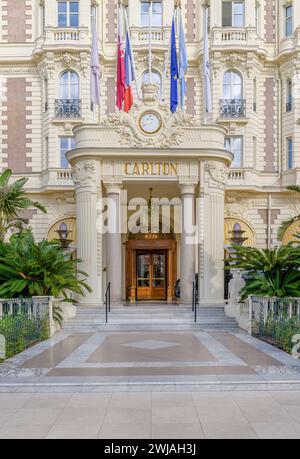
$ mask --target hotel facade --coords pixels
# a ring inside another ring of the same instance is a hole
[[[280,0],[181,0],[181,9],[185,27],[189,65],[185,109],[172,115],[170,111],[170,74],[168,66],[173,0],[153,0],[151,41],[152,55],[152,78],[149,74],[149,1],[127,0],[124,4],[128,15],[137,73],[133,107],[129,114],[116,110],[116,51],[118,2],[113,0],[0,0],[0,171],[11,167],[15,177],[28,176],[27,190],[31,197],[41,202],[49,210],[46,215],[32,209],[27,216],[37,240],[57,238],[57,231],[66,225],[74,249],[81,260],[81,267],[88,275],[93,292],[83,300],[84,304],[102,305],[107,284],[111,282],[113,302],[173,301],[175,297],[175,281],[181,278],[181,303],[192,301],[192,283],[198,273],[200,305],[224,305],[224,255],[236,223],[245,231],[246,245],[262,248],[278,246],[277,231],[282,222],[300,213],[299,197],[285,187],[300,184],[300,2]],[[90,103],[90,85],[91,23],[96,15],[101,69],[101,104],[99,108]],[[204,14],[209,8],[209,44],[213,113],[205,113],[203,76]],[[289,242],[299,227],[297,222],[285,235],[284,242]],[[156,214],[156,223],[151,228],[147,216]],[[110,230],[104,231],[106,210],[110,221]],[[166,231],[164,227],[168,215],[170,224]]]

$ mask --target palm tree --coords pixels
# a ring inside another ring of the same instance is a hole
[[[30,230],[25,230],[18,234],[13,235],[8,243],[0,242],[0,298],[28,298],[34,296],[46,296],[63,297],[64,301],[75,303],[77,302],[69,298],[71,292],[84,296],[86,291],[91,292],[91,288],[87,285],[86,280],[87,275],[84,272],[77,270],[77,265],[81,261],[72,259],[70,254],[63,251],[59,242],[55,240],[51,242],[44,240],[42,242],[36,243]],[[78,278],[78,273],[81,278]]]
[[[23,178],[19,179],[13,183],[9,184],[9,181],[12,175],[12,171],[8,169],[0,175],[0,241],[3,241],[5,236],[9,230],[15,228],[21,230],[24,225],[28,223],[27,219],[20,217],[20,213],[25,210],[33,207],[38,209],[45,213],[46,213],[46,209],[38,202],[34,202],[27,197],[24,187],[28,180],[27,178]]]
[[[226,270],[234,268],[247,272],[245,279],[245,286],[240,292],[242,300],[245,300],[249,295],[279,297],[300,297],[300,246],[287,245],[270,249],[259,249],[248,247],[233,245],[233,250],[226,263]]]
[[[298,215],[289,220],[283,221],[278,231],[278,239],[279,241],[283,241],[285,234],[288,228],[292,225],[297,221],[300,220],[300,215]],[[300,193],[300,187],[298,186],[290,186],[286,189],[299,193]],[[296,235],[294,236],[298,238],[298,236]]]

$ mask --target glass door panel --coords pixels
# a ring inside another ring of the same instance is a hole
[[[149,252],[147,253],[137,253],[137,300],[166,300],[166,252],[157,253]]]

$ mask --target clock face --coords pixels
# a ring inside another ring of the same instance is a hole
[[[139,124],[142,131],[147,134],[154,134],[160,130],[162,124],[161,119],[158,115],[153,112],[148,112],[146,113],[145,113],[141,116]]]

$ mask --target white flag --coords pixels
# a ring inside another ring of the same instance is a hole
[[[96,18],[93,18],[92,42],[91,59],[90,68],[91,66],[91,101],[96,105],[100,106],[100,67],[98,47],[98,39],[96,25]]]
[[[205,11],[205,20],[204,43],[204,53],[203,57],[204,73],[205,98],[205,109],[207,113],[212,113],[212,99],[211,76],[211,71],[210,64],[209,49],[208,26],[208,9],[206,6]]]

